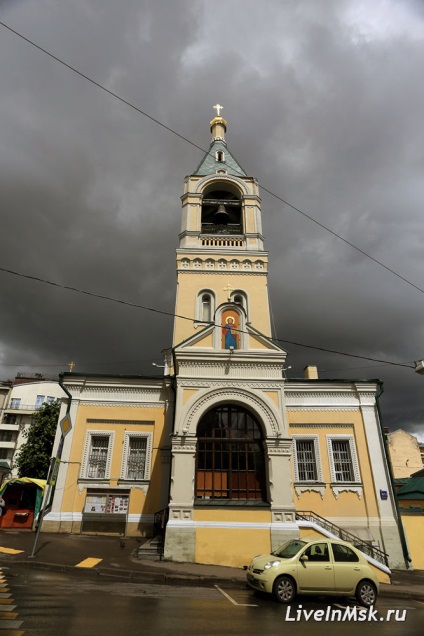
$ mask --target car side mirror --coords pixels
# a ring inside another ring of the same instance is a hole
[[[307,562],[308,560],[308,556],[306,555],[302,555],[299,560],[302,562]]]

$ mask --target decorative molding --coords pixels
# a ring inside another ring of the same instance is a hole
[[[317,492],[320,494],[322,501],[324,498],[325,491],[327,486],[323,485],[310,485],[300,486],[295,484],[295,491],[298,498],[299,500],[300,498],[301,493],[308,492]]]
[[[268,432],[272,431],[276,436],[281,427],[274,414],[261,398],[247,391],[231,386],[212,391],[198,399],[192,406],[184,419],[185,423],[183,432],[187,432],[194,428],[194,423],[199,421],[199,410],[202,415],[205,410],[215,404],[224,400],[238,401],[244,406],[253,406],[254,409],[264,423]]]
[[[263,391],[274,390],[282,390],[283,386],[283,381],[278,384],[270,384],[265,381],[263,383],[257,382],[250,382],[249,380],[233,382],[221,382],[213,380],[209,381],[185,380],[178,381],[178,386],[181,387],[193,389],[212,388],[228,388],[229,386],[242,389],[258,389]]]
[[[133,420],[125,420],[111,419],[113,420],[105,419],[87,419],[87,424],[107,424],[130,425],[142,425],[155,426],[155,421]]]
[[[331,423],[332,424],[299,423],[289,423],[289,428],[320,429],[353,429],[355,424],[349,424],[345,423],[341,424],[337,424]]]
[[[202,194],[206,186],[212,182],[223,183],[229,182],[237,186],[245,196],[250,194],[247,186],[241,178],[234,177],[234,176],[218,174],[214,174],[205,176],[194,184],[195,188],[193,192],[188,192],[188,194]]]
[[[337,500],[340,493],[343,492],[353,492],[357,494],[359,499],[361,499],[363,490],[362,486],[346,485],[338,485],[336,486],[332,484],[330,486],[333,492],[335,499]]]
[[[358,410],[360,405],[358,397],[353,391],[329,391],[324,389],[320,390],[304,390],[292,389],[287,384],[286,392],[287,409],[292,410],[315,410],[313,411],[328,410],[342,411],[351,410]]]
[[[268,456],[282,456],[291,457],[292,451],[293,443],[291,439],[283,438],[277,436],[275,439],[267,438],[264,442]]]
[[[224,272],[228,275],[247,276],[251,277],[254,276],[267,276],[267,271],[251,271],[235,270],[228,268],[223,268],[218,271],[216,270],[201,270],[183,269],[177,268],[177,272],[181,274],[205,274],[205,272],[209,275],[218,275]]]
[[[129,480],[119,479],[117,484],[121,484],[126,487],[131,489],[132,490],[142,490],[145,496],[147,495],[150,483],[151,482],[142,483],[144,482]]]
[[[180,521],[184,523],[190,522],[193,523],[193,507],[185,507],[181,508],[177,507],[172,507],[171,505],[169,512],[169,517],[168,526],[170,522],[176,522]]]
[[[110,481],[115,481],[115,479],[111,480],[111,479],[100,480],[96,479],[91,479],[83,477],[78,479],[78,490],[80,495],[84,490],[93,489],[98,489],[104,491],[126,490],[131,489],[131,486],[125,485],[111,485]],[[118,481],[117,477],[116,479],[117,483]]]
[[[44,517],[43,521],[68,522],[78,522],[82,521],[82,513],[78,512],[50,512]],[[154,523],[154,515],[150,514],[128,514],[127,519],[129,523],[134,523],[138,522],[145,523]]]
[[[141,408],[156,408],[164,406],[166,401],[162,400],[156,403],[148,402],[140,402],[106,401],[91,401],[81,400],[80,403],[81,405],[89,407],[118,407]]]

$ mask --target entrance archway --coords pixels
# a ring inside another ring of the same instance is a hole
[[[195,498],[202,500],[249,500],[266,501],[266,477],[262,427],[251,412],[237,404],[221,404],[208,411],[199,422],[197,429],[196,486]]]

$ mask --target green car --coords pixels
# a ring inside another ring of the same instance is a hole
[[[247,582],[250,587],[257,591],[273,594],[277,601],[288,604],[294,600],[297,594],[313,595],[354,596],[361,605],[368,607],[374,605],[378,594],[379,584],[377,577],[363,554],[349,543],[339,540],[316,538],[310,540],[302,539],[288,541],[272,553],[255,557],[247,568]]]

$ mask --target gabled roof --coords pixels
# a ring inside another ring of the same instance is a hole
[[[193,174],[204,176],[216,173],[217,169],[221,168],[231,175],[240,177],[247,176],[246,173],[229,150],[225,142],[216,139],[211,142],[209,150],[205,155]],[[221,162],[216,161],[216,152],[221,150],[224,154],[225,160]]]

